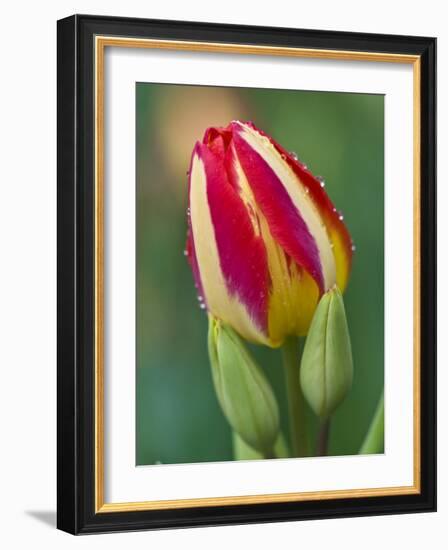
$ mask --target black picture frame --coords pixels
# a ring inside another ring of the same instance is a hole
[[[182,527],[219,525],[436,511],[436,170],[436,42],[435,38],[200,23],[75,15],[58,21],[58,88],[57,92],[58,136],[58,353],[57,414],[58,456],[57,527],[74,534]],[[421,173],[420,178],[420,224],[421,246],[420,265],[421,297],[420,326],[421,397],[420,418],[421,433],[420,444],[421,474],[419,494],[396,495],[322,500],[151,510],[122,511],[95,513],[95,433],[94,322],[95,296],[94,265],[95,255],[94,236],[95,226],[94,65],[93,44],[97,35],[284,47],[398,54],[419,56],[421,69],[420,112]]]

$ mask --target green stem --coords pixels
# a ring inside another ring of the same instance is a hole
[[[381,396],[369,428],[358,454],[376,454],[384,452],[384,391]]]
[[[330,419],[328,418],[322,422],[319,431],[318,435],[317,448],[316,450],[317,456],[327,456],[328,452],[328,444],[330,428]]]
[[[300,359],[302,350],[299,351],[299,340],[293,336],[287,339],[282,347],[283,364],[285,373],[286,385],[289,413],[290,432],[292,456],[301,457],[308,456],[309,452],[307,428],[305,413],[305,404],[300,383]]]

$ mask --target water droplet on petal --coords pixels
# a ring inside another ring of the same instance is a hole
[[[298,160],[298,156],[295,152],[291,151],[290,154],[292,157],[293,158],[296,160]]]
[[[354,252],[356,250],[356,246],[353,244],[352,243],[351,250]]]
[[[339,220],[341,220],[341,222],[344,218],[343,214],[341,212],[339,215]]]
[[[333,208],[333,212],[336,212],[337,210],[334,206]]]
[[[185,249],[183,252],[184,257],[185,256],[188,256],[188,250]]]
[[[199,305],[200,309],[204,310],[206,307],[204,303],[200,303]]]
[[[305,193],[308,194],[309,194],[309,188],[305,187]]]

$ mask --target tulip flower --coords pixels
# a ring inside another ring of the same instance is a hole
[[[342,292],[348,281],[352,255],[352,241],[339,213],[325,192],[323,179],[315,177],[297,158],[252,124],[233,120],[226,128],[208,128],[201,142],[195,143],[189,173],[189,227],[186,250],[192,269],[201,303],[213,316],[230,325],[246,340],[274,347],[280,346],[288,336],[301,336],[307,333],[314,311],[321,296],[336,284]]]

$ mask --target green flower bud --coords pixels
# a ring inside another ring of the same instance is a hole
[[[307,337],[301,362],[300,377],[303,394],[311,407],[320,418],[328,418],[343,400],[351,387],[353,375],[353,365],[350,338],[342,296],[338,288],[335,287],[323,295],[314,314]]]
[[[277,403],[274,394],[268,381],[250,354],[242,340],[233,329],[210,316],[209,325],[208,345],[213,381],[218,400],[225,416],[233,430],[237,433],[246,444],[267,457],[274,456],[273,450],[279,431],[279,415]]]

